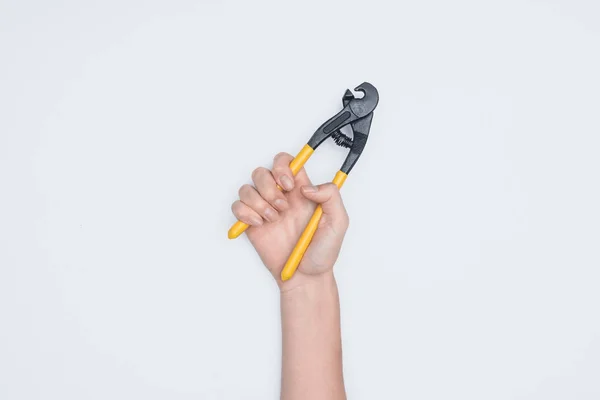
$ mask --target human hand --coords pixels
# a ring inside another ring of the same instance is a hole
[[[240,200],[233,203],[232,208],[234,216],[251,227],[245,232],[265,265],[273,275],[282,291],[297,287],[331,272],[339,253],[349,220],[338,189],[334,184],[330,183],[317,186],[312,185],[304,168],[294,177],[289,165],[293,158],[289,153],[279,153],[274,159],[272,170],[260,167],[253,171],[252,178],[255,186],[243,185],[239,191]],[[323,212],[318,228],[293,278],[285,282],[281,280],[281,270],[318,204],[322,204]],[[278,189],[277,185],[283,188],[283,192]]]

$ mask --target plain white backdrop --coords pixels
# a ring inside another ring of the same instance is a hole
[[[340,108],[342,92],[366,80],[378,87],[381,97],[365,152],[342,191],[352,221],[336,271],[341,295],[345,377],[349,399],[591,400],[600,398],[600,5],[594,1],[300,1],[0,1],[0,399],[276,399],[279,392],[280,344],[278,291],[245,238],[228,242],[225,233],[234,220],[228,209],[255,166],[268,166],[277,151],[296,153],[320,124]],[[330,181],[346,153],[328,142],[317,151],[306,167],[316,182]]]

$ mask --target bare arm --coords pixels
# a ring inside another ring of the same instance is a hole
[[[329,272],[320,276],[317,281],[286,292],[281,292],[281,310],[283,341],[282,386],[281,398],[285,400],[308,399],[321,400],[346,399],[343,382],[339,302],[337,287],[333,274]]]
[[[339,297],[332,270],[339,253],[348,224],[348,217],[337,187],[330,183],[314,187],[303,169],[294,178],[288,165],[293,158],[290,154],[281,153],[275,157],[273,169],[257,168],[252,175],[254,186],[244,185],[240,190],[240,199],[233,204],[232,211],[237,218],[251,226],[246,232],[249,239],[264,263],[276,280],[281,292],[281,305],[283,354],[281,400],[337,400],[346,398],[342,374],[342,363]],[[283,283],[280,276],[282,268],[318,203],[322,206],[323,214],[316,232],[294,276]],[[277,189],[277,184],[284,188],[283,193]]]

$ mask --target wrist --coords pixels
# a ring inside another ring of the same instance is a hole
[[[332,270],[320,274],[310,275],[297,272],[293,278],[287,281],[278,281],[280,292],[282,297],[312,296],[317,293],[327,292],[333,289],[337,292],[337,284]]]

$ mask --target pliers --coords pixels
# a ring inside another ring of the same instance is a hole
[[[373,114],[379,100],[378,90],[371,84],[365,81],[354,89],[364,94],[363,98],[357,98],[350,90],[346,90],[342,99],[343,109],[320,126],[307,143],[291,162],[290,167],[294,176],[299,172],[319,145],[331,136],[337,145],[351,149],[341,168],[336,174],[332,182],[340,189],[358,160],[366,144],[372,122]],[[281,277],[283,281],[290,279],[296,270],[316,231],[323,212],[320,204],[315,210],[310,220],[288,259],[281,273]],[[249,226],[238,220],[228,231],[228,238],[233,239],[241,235]],[[350,124],[353,134],[353,139],[345,135],[339,129]]]

